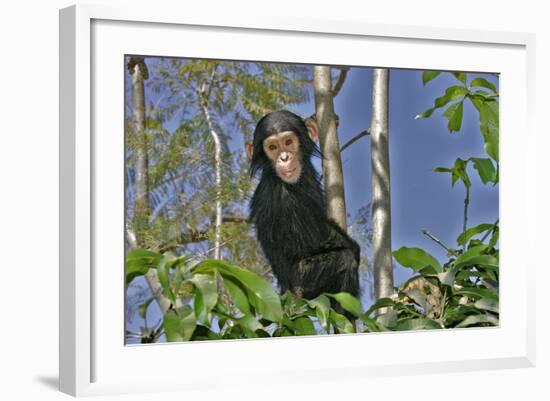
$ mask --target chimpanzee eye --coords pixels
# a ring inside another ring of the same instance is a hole
[[[285,144],[286,146],[290,146],[292,143],[293,142],[292,139],[290,139],[290,138],[286,140]]]
[[[277,146],[273,144],[272,144],[270,145],[269,145],[268,149],[271,150],[276,150]]]

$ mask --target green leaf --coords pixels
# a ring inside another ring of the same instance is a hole
[[[137,249],[127,253],[126,255],[125,270],[126,286],[136,277],[145,275],[150,268],[156,268],[163,256],[157,253],[141,249]]]
[[[356,317],[359,317],[362,313],[361,309],[361,304],[359,300],[350,294],[345,292],[334,294],[325,294],[328,296],[336,300],[340,305],[343,309],[352,314]]]
[[[493,231],[493,233],[488,245],[489,248],[494,248],[496,245],[499,239],[499,228],[497,225]]]
[[[394,306],[395,302],[390,298],[385,297],[387,298],[381,298],[376,301],[363,315],[368,317],[369,316],[376,310],[381,308],[392,307]]]
[[[479,95],[470,96],[472,103],[479,113],[480,125],[480,129],[485,142],[484,147],[488,155],[496,161],[499,161],[499,111],[498,102],[495,100],[489,100]]]
[[[380,332],[381,330],[373,319],[369,318],[366,314],[363,314],[360,318],[370,332]]]
[[[301,316],[293,320],[294,328],[296,335],[302,336],[303,335],[313,335],[317,334],[313,323],[308,316]]]
[[[331,311],[330,316],[330,320],[334,328],[340,333],[355,333],[355,327],[345,316],[334,311]]]
[[[492,91],[496,94],[497,92],[497,88],[490,82],[487,79],[479,77],[472,80],[470,84],[471,87],[484,87],[491,90]]]
[[[230,278],[226,278],[224,281],[224,285],[227,290],[228,291],[233,302],[239,309],[243,314],[252,314],[246,291],[237,284]]]
[[[189,281],[193,283],[198,291],[195,291],[194,308],[198,321],[209,327],[210,325],[209,321],[210,313],[216,304],[218,299],[218,292],[215,278],[211,275],[199,274],[195,274]]]
[[[437,276],[440,282],[445,285],[449,286],[453,286],[455,281],[455,276],[456,272],[454,268],[450,268],[452,269],[449,269],[444,272],[438,274]]]
[[[431,108],[424,111],[425,112],[420,113],[415,116],[415,119],[429,118],[433,113],[436,109],[437,108]]]
[[[432,266],[439,272],[443,271],[439,263],[433,256],[423,250],[419,248],[411,248],[403,247],[398,250],[393,252],[394,257],[402,266],[410,268],[416,271],[418,271],[428,266]]]
[[[464,160],[457,158],[454,163],[452,175],[452,185],[454,186],[455,182],[459,179],[462,181],[467,188],[471,188],[471,182],[467,173],[466,169],[468,160]]]
[[[428,314],[431,308],[431,305],[427,302],[426,297],[426,296],[419,291],[418,288],[414,288],[408,291],[405,291],[405,294],[410,298],[418,305],[423,309],[425,314]]]
[[[499,287],[499,284],[497,280],[493,280],[488,278],[482,278],[481,281],[482,285],[486,286],[488,288],[498,291]]]
[[[439,71],[424,71],[422,75],[422,79],[423,85],[425,85],[432,80],[439,76],[441,72]]]
[[[446,105],[452,101],[468,94],[468,89],[462,86],[452,86],[447,88],[444,95],[435,99],[434,103],[434,107],[438,108],[442,107]]]
[[[444,113],[444,115],[448,120],[448,128],[449,132],[456,132],[460,131],[462,122],[463,114],[463,100],[448,107]]]
[[[237,318],[237,323],[242,327],[246,334],[248,338],[257,338],[256,330],[264,329],[263,328],[263,326],[253,317],[249,315],[244,315],[244,316],[238,319]]]
[[[453,76],[465,85],[466,85],[467,78],[467,74],[463,72],[452,72]]]
[[[479,225],[469,228],[464,232],[459,235],[457,239],[457,243],[460,245],[464,245],[474,236],[489,230],[493,227],[493,224],[479,224]]]
[[[440,167],[434,169],[435,172],[445,172],[452,173],[453,170],[448,168]]]
[[[140,317],[145,320],[146,319],[146,315],[148,308],[151,303],[151,302],[156,298],[152,297],[145,302],[139,306],[138,311]]]
[[[396,311],[391,309],[386,312],[386,313],[378,315],[376,318],[376,322],[385,329],[391,329],[395,327],[397,323],[398,316]]]
[[[160,283],[163,288],[163,295],[169,299],[175,305],[175,295],[172,290],[170,284],[170,280],[168,272],[169,266],[174,263],[177,258],[175,255],[168,253],[164,254],[157,268],[157,273]]]
[[[431,319],[425,318],[412,318],[404,320],[397,323],[395,330],[399,331],[412,330],[439,329],[443,327],[436,321]]]
[[[458,178],[462,181],[467,188],[471,188],[471,182],[468,175],[466,170],[467,164],[470,161],[457,158],[452,168],[439,167],[433,170],[437,172],[451,173],[451,183],[453,188]]]
[[[481,255],[466,261],[471,265],[477,266],[478,270],[483,269],[489,271],[497,271],[498,273],[499,267],[499,262],[498,258],[493,255]]]
[[[479,245],[471,247],[457,257],[454,262],[455,266],[462,263],[475,256],[481,255],[481,253],[485,251],[488,247],[485,245]]]
[[[197,325],[195,329],[191,338],[191,341],[206,340],[217,340],[221,339],[220,335],[217,333],[211,330],[207,327],[201,325]]]
[[[465,266],[482,266],[487,268],[491,268],[497,270],[499,267],[498,259],[493,256],[489,255],[479,255],[477,256],[472,256],[468,258],[461,260],[460,263],[456,263],[456,268],[461,268]]]
[[[475,325],[483,323],[489,323],[494,326],[499,326],[499,319],[493,315],[487,314],[480,314],[478,315],[470,315],[456,326],[458,328],[466,327]]]
[[[456,295],[465,295],[471,298],[485,298],[493,300],[498,302],[499,297],[497,292],[495,290],[482,288],[473,288],[465,287],[455,292]]]
[[[446,89],[445,94],[435,99],[433,107],[415,116],[415,119],[425,118],[430,117],[434,110],[442,107],[446,105],[450,102],[462,96],[468,95],[468,89],[462,86],[452,86]]]
[[[263,317],[271,321],[276,322],[282,321],[283,314],[279,296],[268,281],[253,272],[247,271],[220,260],[205,260],[194,269],[195,273],[208,273],[216,270],[221,274],[223,279],[231,278],[239,282],[242,287],[246,289],[249,301]]]
[[[426,266],[426,267],[419,270],[418,273],[425,277],[427,277],[431,275],[437,275],[439,271],[434,267],[432,266]]]
[[[191,307],[186,305],[176,310],[170,310],[164,315],[163,324],[164,331],[168,342],[175,342],[188,341],[192,336],[196,326],[196,321],[194,313]]]
[[[487,158],[471,158],[472,162],[473,160],[474,167],[477,171],[483,184],[490,182],[497,183],[497,173],[495,168],[491,160]]]
[[[481,298],[481,299],[475,302],[474,305],[476,308],[485,310],[497,313],[499,313],[499,303],[498,301],[493,299]]]
[[[311,307],[315,309],[317,317],[321,325],[328,334],[329,331],[329,326],[328,326],[330,311],[331,310],[330,305],[330,301],[325,295],[321,295],[316,298],[312,300],[305,300]]]
[[[448,303],[444,313],[444,320],[446,327],[453,327],[457,324],[463,320],[469,315],[476,313],[480,312],[470,304],[465,305],[461,304],[453,305]]]

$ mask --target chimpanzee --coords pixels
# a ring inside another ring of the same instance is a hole
[[[251,162],[251,177],[261,171],[261,179],[255,191],[250,206],[250,219],[255,225],[258,239],[277,279],[281,292],[289,290],[297,296],[311,299],[324,292],[335,293],[345,291],[357,297],[359,291],[358,270],[360,251],[359,245],[326,214],[324,195],[317,172],[311,162],[311,156],[322,157],[317,146],[318,130],[316,122],[311,118],[305,121],[294,113],[283,110],[266,114],[257,124],[252,143],[247,143],[246,149]]]

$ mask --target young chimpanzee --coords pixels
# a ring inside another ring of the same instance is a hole
[[[324,195],[317,172],[311,162],[311,156],[321,156],[317,146],[318,130],[316,122],[310,119],[305,120],[288,111],[276,111],[265,116],[259,121],[254,133],[253,143],[247,143],[246,149],[251,162],[251,176],[261,171],[261,179],[253,196],[250,207],[250,219],[256,225],[257,237],[278,281],[281,292],[289,290],[299,297],[311,299],[324,292],[335,293],[344,291],[357,296],[359,289],[358,281],[359,247],[326,213]]]

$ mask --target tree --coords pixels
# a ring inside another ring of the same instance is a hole
[[[153,66],[152,91],[166,97],[159,105],[159,112],[150,111],[161,123],[179,115],[181,125],[176,132],[163,135],[151,162],[155,177],[151,190],[159,200],[158,214],[153,223],[163,227],[158,233],[162,237],[169,233],[167,238],[160,238],[161,250],[172,249],[179,253],[190,252],[206,256],[211,253],[217,256],[241,262],[247,267],[265,273],[268,267],[259,250],[246,220],[251,183],[248,172],[248,160],[238,142],[250,138],[258,120],[268,112],[302,102],[306,97],[306,68],[301,66],[209,60],[165,59],[150,59]],[[183,227],[183,232],[171,233],[170,227]],[[227,132],[240,131],[243,136],[229,136]],[[235,246],[233,238],[240,238],[240,246]],[[194,239],[193,243],[182,242],[183,239]]]
[[[149,211],[148,168],[148,143],[145,128],[145,105],[144,82],[148,77],[148,72],[147,67],[142,57],[130,57],[128,63],[128,67],[132,80],[132,138],[134,162],[135,190],[133,228],[135,232],[135,239],[138,246],[143,246],[144,242],[143,238],[148,232],[150,209]]]
[[[149,76],[147,67],[142,57],[130,57],[127,64],[132,80],[132,127],[131,131],[133,138],[131,142],[133,146],[135,186],[133,229],[127,228],[127,237],[132,247],[145,246],[145,237],[149,232],[149,220],[150,214],[149,201],[148,168],[148,142],[145,130],[145,105],[144,82]],[[162,287],[155,270],[149,269],[145,276],[150,288],[164,314],[170,308],[170,303],[162,294]]]
[[[334,91],[332,85],[331,67],[325,66],[313,66],[313,84],[314,90],[316,111],[315,115],[319,130],[320,149],[323,156],[323,175],[326,198],[328,216],[335,220],[340,227],[345,230],[347,229],[345,197],[344,190],[344,182],[337,129],[333,98],[335,93],[339,91],[343,83],[345,76],[345,72],[341,74],[344,78],[339,79]]]
[[[259,118],[268,112],[301,102],[307,98],[306,77],[310,69],[302,66],[224,61],[150,58],[128,58],[128,89],[126,138],[127,250],[140,248],[169,255],[185,255],[185,266],[191,266],[198,261],[213,257],[228,260],[246,269],[255,271],[264,277],[269,274],[269,266],[258,246],[247,220],[248,202],[251,185],[248,169],[248,161],[237,141],[250,137]],[[147,323],[145,318],[152,299],[157,301],[164,318],[168,312],[189,302],[189,289],[178,287],[176,278],[167,266],[157,266],[134,276],[134,262],[130,261],[127,265],[133,292],[137,291],[140,295],[128,309]],[[158,335],[155,325],[152,330],[143,330],[139,333],[127,333],[132,337],[148,341]],[[146,211],[147,218],[139,233],[134,230],[137,212],[143,216],[142,210]],[[138,196],[148,202],[146,208],[135,202]],[[243,136],[228,136],[227,131],[241,131]],[[152,292],[139,291],[141,284]],[[142,275],[145,281],[131,280]],[[133,67],[140,62],[140,71]],[[149,195],[144,198],[140,196],[144,191]],[[176,120],[178,124],[175,129],[171,128]],[[144,292],[150,296],[144,301]],[[142,74],[146,67],[147,75]]]
[[[198,96],[199,94],[199,101],[205,117],[209,130],[214,142],[215,162],[215,181],[216,191],[215,222],[214,259],[220,259],[221,251],[221,236],[222,214],[222,208],[221,197],[222,191],[221,186],[222,182],[221,173],[222,153],[220,137],[214,128],[208,107],[208,100],[210,92],[214,83],[214,79],[216,68],[215,64],[212,70],[211,78],[209,82],[203,81],[200,86]]]
[[[372,223],[373,255],[375,298],[390,297],[393,293],[393,274],[391,240],[391,207],[390,184],[389,141],[388,119],[389,69],[373,69],[372,116],[370,133],[371,137],[372,193]]]

